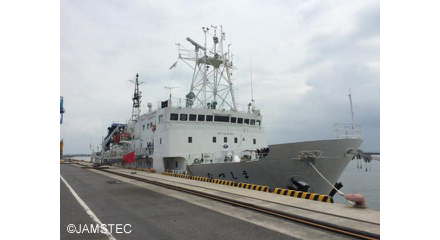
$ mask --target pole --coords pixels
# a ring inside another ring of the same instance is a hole
[[[349,96],[348,94],[350,102],[350,103],[351,116],[353,127],[355,123],[354,119],[354,116],[352,102],[351,93],[351,89],[349,89]]]

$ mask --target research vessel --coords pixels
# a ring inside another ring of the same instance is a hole
[[[201,44],[191,38],[187,38],[189,49],[178,43],[178,61],[184,63],[192,73],[191,84],[189,91],[184,98],[172,98],[171,93],[168,99],[158,102],[154,109],[152,103],[148,103],[148,112],[140,114],[140,106],[142,97],[139,88],[139,74],[134,79],[133,109],[131,119],[125,123],[113,123],[108,129],[108,133],[103,142],[100,153],[94,154],[93,161],[98,164],[112,163],[120,165],[133,165],[144,168],[154,168],[158,173],[165,172],[180,173],[268,186],[272,188],[279,187],[324,194],[329,194],[333,187],[329,183],[334,185],[362,143],[361,126],[353,122],[333,124],[335,135],[333,139],[268,145],[266,137],[262,112],[256,107],[253,98],[248,105],[241,106],[236,103],[233,84],[235,80],[232,73],[235,69],[230,45],[225,46],[226,35],[221,27],[203,28],[205,42]],[[134,162],[124,164],[123,159],[130,154],[134,157]],[[170,68],[176,67],[177,61]]]

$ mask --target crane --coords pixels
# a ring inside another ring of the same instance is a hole
[[[65,110],[63,106],[63,96],[60,96],[60,115],[61,113],[60,120],[60,124],[64,123],[63,122],[63,115],[65,112]]]
[[[64,123],[63,122],[63,115],[65,112],[65,110],[63,106],[63,96],[60,96],[60,124]],[[61,140],[60,143],[60,159],[62,159],[63,153],[63,140]]]

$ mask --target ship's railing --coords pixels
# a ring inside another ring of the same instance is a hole
[[[182,59],[195,60],[196,58],[196,52],[194,50],[190,50],[182,48],[179,48],[179,57]]]
[[[154,154],[154,146],[147,146],[149,147],[137,148],[136,147],[135,152],[136,156],[141,156],[143,155],[150,156]]]
[[[335,123],[334,126],[334,137],[337,139],[360,139],[362,138],[361,131],[361,125],[359,124],[348,122],[342,122],[340,123]]]
[[[186,106],[187,99],[183,98],[173,98],[167,100],[167,107],[172,107],[185,108]],[[248,112],[252,112],[252,108],[247,105],[237,104],[236,105],[236,111],[238,112],[242,112],[246,113]],[[160,100],[157,104],[157,108],[159,109],[162,108],[162,103]],[[254,111],[259,111],[258,109],[254,109]],[[225,110],[231,110],[226,108],[225,106]],[[201,106],[197,108],[202,108]],[[195,108],[194,106],[193,104],[193,108]]]
[[[134,150],[124,150],[122,151],[114,151],[104,152],[101,158],[106,159],[120,159],[124,157],[124,155],[125,155],[133,151]],[[150,146],[146,148],[136,148],[135,151],[135,155],[138,156],[150,156],[154,154],[154,146]]]

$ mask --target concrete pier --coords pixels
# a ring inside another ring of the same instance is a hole
[[[113,174],[120,173],[193,191],[200,192],[237,202],[242,202],[278,213],[284,213],[290,216],[297,216],[341,227],[343,229],[351,229],[376,235],[380,235],[380,212],[367,209],[360,209],[338,204],[325,203],[295,198],[264,192],[211,183],[179,178],[134,170],[111,167],[105,171],[90,169],[84,169],[75,164],[61,164],[61,175],[70,186],[88,207],[103,224],[130,224],[131,233],[114,233],[113,237],[117,239],[204,239],[208,238],[219,239],[231,238],[236,239],[313,239],[328,238],[333,239],[350,238],[345,235],[328,230],[318,228],[270,215],[231,205],[192,194],[182,192]],[[61,239],[71,239],[81,237],[81,239],[107,239],[108,235],[89,233],[69,233],[66,229],[69,224],[90,223],[91,217],[77,203],[71,191],[67,190],[64,182],[61,182]]]

